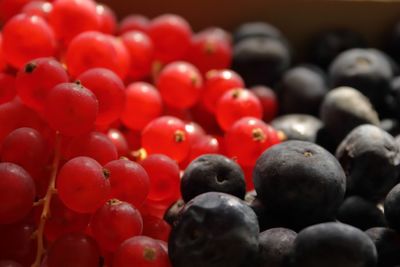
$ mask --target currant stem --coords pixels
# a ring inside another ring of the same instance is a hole
[[[50,212],[50,207],[51,199],[53,195],[56,191],[55,184],[57,174],[60,160],[60,156],[61,136],[57,130],[56,134],[55,147],[55,151],[54,158],[52,164],[52,171],[50,180],[47,191],[45,197],[39,202],[43,202],[43,208],[41,216],[39,225],[37,231],[37,252],[35,261],[31,267],[40,267],[43,254],[45,250],[44,247],[44,230],[45,224]]]

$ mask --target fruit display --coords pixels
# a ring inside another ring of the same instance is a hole
[[[309,37],[308,50],[300,52],[289,37],[268,22],[247,20],[228,30],[216,25],[200,29],[193,27],[189,18],[168,12],[155,16],[134,13],[118,18],[113,6],[91,0],[0,0],[0,267],[322,267],[400,267],[400,48],[399,24],[395,24],[385,46],[372,48],[362,33],[346,28],[330,28]]]

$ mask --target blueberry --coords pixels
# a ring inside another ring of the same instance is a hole
[[[281,267],[288,266],[290,257],[292,250],[293,246],[297,233],[289,229],[283,228],[273,228],[268,230],[261,232],[259,237],[260,247],[260,267]]]
[[[207,154],[199,157],[192,161],[186,169],[181,180],[181,192],[183,200],[187,202],[196,196],[203,193],[213,191],[228,193],[243,199],[246,191],[246,186],[243,172],[240,166],[234,161],[222,155],[214,154]]]
[[[385,98],[390,91],[390,83],[393,76],[393,71],[389,61],[383,53],[373,49],[360,49],[354,48],[341,53],[332,63],[329,70],[330,81],[331,81],[333,87],[344,86],[352,87],[358,90],[368,97],[375,108],[379,111],[384,108]]]
[[[233,35],[233,39],[234,43],[237,43],[242,40],[245,39],[253,37],[266,37],[273,38],[277,39],[282,38],[282,34],[277,28],[272,25],[265,22],[250,22],[242,24],[234,31]]]
[[[282,114],[293,113],[301,113],[314,115],[318,115],[321,102],[328,91],[328,86],[325,74],[322,70],[315,66],[311,65],[305,65],[301,66],[298,66],[291,69],[284,73],[278,90],[278,94],[280,99],[280,106]]]
[[[345,175],[341,166],[334,156],[321,147],[310,142],[291,140],[271,147],[262,154],[257,161],[253,173],[253,177],[255,188],[258,196],[265,206],[270,216],[278,217],[280,221],[284,222],[283,226],[296,230],[317,223],[333,220],[343,199],[345,191]]]
[[[367,124],[359,126],[352,130],[341,143],[337,149],[336,156],[345,171],[347,179],[347,195],[358,195],[373,201],[378,201],[384,198],[386,195],[397,182],[399,173],[400,155],[399,148],[391,135],[376,126]]]
[[[328,67],[331,62],[335,59],[337,55],[346,50],[353,48],[361,48],[366,47],[366,41],[360,33],[347,29],[340,29],[335,29],[327,30],[323,32],[319,33],[312,38],[310,44],[310,59],[313,63],[318,65],[324,69]]]
[[[377,267],[390,267],[400,265],[400,234],[392,229],[381,227],[375,227],[368,230],[364,232],[371,238],[375,245],[377,251],[378,257],[378,262]]]
[[[263,203],[257,196],[255,190],[246,193],[245,200],[249,207],[253,209],[253,210],[257,216],[260,231],[264,231],[273,228],[281,226],[283,223],[279,221],[279,218],[272,216],[268,213],[268,211]]]
[[[315,142],[316,140],[318,131],[322,128],[323,124],[319,119],[311,115],[303,114],[290,114],[288,115],[284,115],[276,118],[272,121],[270,123],[272,127],[283,132],[286,136],[288,140],[299,140],[304,141]]]
[[[367,98],[358,91],[353,88],[347,87],[339,87],[329,92],[325,98],[321,105],[320,116],[326,130],[336,143],[340,143],[347,134],[356,127],[363,124],[370,124],[379,125],[379,119],[377,114],[373,107]]]
[[[385,216],[389,226],[394,229],[395,229],[400,232],[400,184],[398,184],[393,188],[391,190],[386,197],[384,203]]]
[[[176,221],[178,219],[179,215],[185,204],[185,202],[181,199],[179,199],[170,206],[166,211],[163,218],[166,222],[172,226]]]
[[[338,212],[337,219],[341,222],[351,225],[358,228],[362,230],[366,230],[373,227],[382,227],[386,226],[385,218],[383,212],[378,208],[376,204],[370,201],[366,200],[361,197],[357,196],[351,196],[346,198],[340,207]]]
[[[234,46],[233,53],[233,58],[232,69],[239,73],[243,78],[247,86],[262,85],[273,86],[280,78],[284,72],[289,68],[291,60],[290,52],[286,44],[280,39],[261,37],[253,37],[251,38],[243,39]]]
[[[340,223],[331,222],[314,225],[307,228],[298,233],[294,243],[293,256],[294,267],[371,267],[375,267],[377,260],[377,253],[373,242],[364,232],[352,226]]]
[[[228,194],[217,192],[209,192],[200,195],[188,202],[182,212],[180,217],[172,229],[168,244],[168,248],[169,256],[174,267],[251,267],[256,265],[259,246],[259,228],[256,215],[251,208],[238,198]]]

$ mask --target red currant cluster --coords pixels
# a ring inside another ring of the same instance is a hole
[[[163,15],[150,20],[140,15],[130,15],[118,24],[112,9],[91,0],[56,0],[52,1],[0,0],[0,17],[4,23],[0,37],[0,266],[58,267],[63,266],[85,267],[170,266],[167,249],[170,226],[162,218],[168,207],[181,198],[180,187],[181,173],[192,160],[203,154],[222,154],[233,159],[248,173],[252,170],[258,157],[267,147],[280,142],[281,137],[267,122],[274,118],[278,107],[272,90],[263,87],[247,90],[241,76],[229,69],[232,58],[231,35],[219,28],[211,28],[195,33],[184,19],[176,15]],[[247,175],[247,190],[253,189],[251,175]]]

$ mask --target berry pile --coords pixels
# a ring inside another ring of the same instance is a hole
[[[395,30],[387,50],[393,57],[377,49],[366,49],[366,43],[358,33],[342,29],[324,32],[313,39],[308,64],[294,65],[295,54],[288,41],[279,30],[264,22],[245,23],[232,34],[214,26],[194,33],[189,23],[179,15],[167,14],[150,19],[138,14],[130,15],[118,23],[113,10],[92,0],[0,0],[0,114],[0,267],[239,267],[394,267],[400,265],[400,88],[399,48],[392,45],[400,42],[400,36]]]

